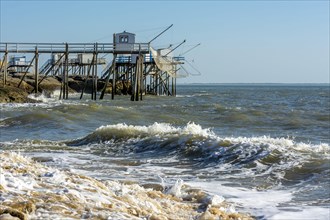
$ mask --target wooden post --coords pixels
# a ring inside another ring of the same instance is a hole
[[[143,57],[142,55],[139,55],[139,60],[138,65],[137,69],[138,68],[136,80],[137,82],[136,92],[136,96],[135,100],[138,101],[139,101],[141,90],[141,83],[142,73]]]
[[[92,76],[91,74],[92,78],[92,85],[91,98],[93,101],[94,97],[94,91],[95,87],[94,89],[95,84],[94,81],[95,67],[93,61],[91,64],[92,72]],[[93,53],[93,57],[95,57],[95,53]],[[94,59],[93,60],[94,62]]]
[[[96,76],[95,78],[96,73],[95,69],[96,65],[96,46],[94,43],[94,47],[93,58],[94,58],[91,64],[92,66],[92,86],[91,99],[94,100],[95,100],[96,97],[94,97],[96,93],[95,90],[96,90],[95,85]]]
[[[163,95],[162,85],[163,83],[162,77],[163,73],[164,72],[160,71],[159,77],[158,81],[159,79],[159,95]]]
[[[167,95],[170,96],[170,76],[167,72],[166,75],[166,79],[167,87],[166,85],[167,89]]]
[[[94,73],[94,86],[93,84],[94,90],[94,100],[96,100],[97,90],[97,83],[98,85],[97,78],[97,73],[98,57],[97,59],[98,55],[98,45],[99,44],[95,43],[95,62],[94,66],[95,64]]]
[[[69,73],[68,67],[69,69],[69,58],[68,43],[66,43],[66,52],[65,57],[66,55],[65,60],[66,60],[65,63],[65,99],[68,99],[68,74],[69,74],[68,71]]]
[[[113,65],[112,63],[113,67],[113,75],[112,84],[111,99],[114,100],[114,98],[116,87],[116,59],[117,55],[115,51],[116,51],[116,45],[115,34],[113,34]],[[111,73],[110,71],[109,75]]]
[[[134,72],[133,70],[134,74],[132,72],[132,90],[131,101],[136,101],[137,92],[138,82],[137,83],[139,68],[139,57],[140,59],[139,55],[136,60],[135,70]]]
[[[139,88],[140,96],[140,100],[142,101],[144,82],[143,84],[144,76],[143,78],[144,74],[144,68],[143,68],[144,66],[143,61],[144,63],[144,58],[142,54],[141,53],[140,69],[140,78],[139,83],[140,81],[139,85],[140,83],[139,87],[141,88]]]
[[[176,85],[177,87],[176,82],[176,78],[174,78],[174,85],[175,83],[174,88],[174,96],[176,96]]]
[[[8,61],[8,46],[6,43],[6,47],[3,61],[2,66],[3,64],[4,70],[3,83],[3,87],[5,87],[7,79],[7,75]]]
[[[38,49],[36,45],[35,52],[35,94],[37,94],[39,89],[38,83],[39,81],[38,64],[38,55],[39,57],[38,53]]]
[[[83,95],[84,92],[86,87],[87,87],[88,80],[92,66],[93,61],[94,62],[95,57],[93,54],[92,62],[88,67],[87,75],[85,81],[83,89],[82,88],[80,99],[82,99]]]
[[[172,77],[172,96],[174,96],[174,77]]]
[[[65,59],[63,63],[62,64],[62,78],[61,89],[60,98],[61,100],[61,95],[63,99],[67,99],[68,97],[68,82],[67,84],[68,78],[68,49],[68,45],[66,42],[65,49]]]
[[[157,69],[155,74],[155,78],[154,85],[156,95],[159,95],[158,90],[158,76],[159,70]]]
[[[111,99],[114,100],[114,98],[116,91],[116,74],[117,76],[116,72],[117,74],[116,61],[116,56],[118,55],[114,54],[113,67],[113,71],[112,86],[112,90]]]
[[[138,58],[137,68],[135,80],[136,80],[135,93],[135,101],[139,101],[139,95],[140,79],[140,55]]]
[[[100,99],[103,99],[105,92],[106,89],[109,82],[110,77],[111,73],[113,70],[115,64],[116,56],[118,55],[114,54],[113,57],[112,65],[111,66],[109,70],[109,72],[106,78],[105,84],[102,90],[100,97]]]
[[[64,74],[64,68],[62,68],[62,77],[61,86],[59,98],[61,101],[62,97],[62,96],[64,88],[64,76],[63,78]],[[60,72],[60,68],[59,66],[59,70]],[[63,63],[62,64],[63,66]]]

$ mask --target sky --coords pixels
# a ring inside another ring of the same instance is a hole
[[[184,55],[186,60],[202,74],[198,75],[187,63],[185,67],[192,72],[189,77],[177,79],[179,83],[330,83],[329,62],[329,0],[319,1],[289,1],[266,0],[252,1],[159,1],[58,1],[0,0],[0,42],[49,42],[60,43],[64,42],[93,43],[97,42],[112,43],[112,35],[125,30],[136,34],[136,42],[146,43],[171,24],[174,26],[152,43],[155,48],[167,47],[171,44],[175,46],[185,40],[184,44],[173,52],[176,56],[200,43],[202,44]]]

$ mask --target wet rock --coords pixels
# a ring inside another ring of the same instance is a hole
[[[0,207],[0,219],[3,220],[27,220],[27,216],[23,213],[15,209],[11,208],[4,208]]]
[[[7,213],[0,215],[0,220],[21,220],[17,217],[15,217]]]

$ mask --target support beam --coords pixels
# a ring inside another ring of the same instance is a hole
[[[93,63],[92,62],[93,67],[92,76],[92,96],[91,94],[92,100],[96,100],[97,88],[97,55],[98,57],[97,48],[97,44],[96,42],[94,49],[94,55],[95,59]]]
[[[32,64],[34,61],[36,57],[36,56],[35,54],[33,58],[30,62],[29,65],[26,69],[22,77],[21,78],[21,79],[17,87],[19,88],[21,84],[29,70],[29,69],[32,65]]]
[[[4,67],[3,74],[3,87],[7,86],[6,85],[7,77],[8,72],[7,74],[8,64],[8,52],[7,45],[6,43],[5,55],[4,53],[3,63],[0,65],[2,65],[1,68],[2,70],[2,66]]]
[[[117,54],[114,53],[113,68],[113,73],[112,86],[112,90],[111,99],[114,100],[114,96],[116,91],[115,92],[116,88],[116,74],[117,70],[116,65],[116,60]],[[114,50],[115,52],[116,48],[115,39],[115,34],[113,34],[113,38],[114,46],[113,44]]]
[[[118,55],[114,54],[113,61],[108,74],[106,79],[105,84],[102,90],[100,97],[100,99],[103,99],[107,86],[108,85],[111,73],[112,72],[114,71],[113,68],[114,70],[116,57]]]
[[[65,48],[66,48],[65,59],[65,85],[64,83],[65,89],[65,97],[63,98],[68,99],[68,94],[69,90],[68,92],[69,88],[68,83],[69,65],[69,48],[68,43],[66,43]]]
[[[38,47],[36,47],[35,50],[35,81],[34,85],[35,83],[35,89],[34,87],[35,93],[36,94],[37,94],[39,90],[38,82],[39,80],[38,66],[39,56],[38,51]]]
[[[62,54],[60,58],[53,64],[52,65],[50,69],[48,69],[42,79],[38,82],[38,87],[41,83],[53,69],[57,64],[58,66],[58,64],[64,56],[66,54]],[[35,87],[32,91],[33,92],[35,91]]]
[[[91,63],[88,68],[87,76],[86,77],[84,86],[81,92],[80,100],[81,98],[82,100],[83,94],[87,86],[88,81],[92,65],[93,61],[94,63],[95,57],[94,55],[91,62]]]

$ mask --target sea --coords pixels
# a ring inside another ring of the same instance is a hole
[[[40,192],[51,182],[46,178],[60,178],[59,173],[69,172],[102,182],[113,181],[119,185],[110,185],[125,194],[125,183],[142,186],[131,191],[150,187],[165,192],[171,190],[173,196],[182,197],[184,186],[229,204],[227,212],[248,213],[253,219],[325,219],[330,219],[330,84],[182,84],[177,86],[177,97],[144,95],[142,101],[132,102],[129,96],[115,96],[114,101],[109,94],[102,100],[93,101],[88,93],[80,100],[80,94],[69,94],[69,100],[59,100],[59,90],[50,95],[43,94],[37,97],[30,96],[40,102],[19,104],[15,103],[1,104],[0,132],[0,151],[7,166],[19,166],[17,161],[29,160],[24,164],[30,164],[32,169],[50,169],[41,177],[36,177],[33,181],[28,179],[30,170],[27,165],[24,175],[20,176],[9,172],[2,163],[0,182],[5,190],[0,197],[0,203],[9,200],[26,187],[31,191],[37,187]],[[49,217],[61,219],[70,218],[68,213],[65,218],[56,212],[47,213],[47,206],[31,219],[45,219]],[[77,198],[83,197],[84,191],[78,184],[61,193],[76,190]],[[121,215],[117,214],[108,219],[124,218],[131,219],[129,215]],[[94,203],[105,198],[96,196]],[[172,212],[172,219],[181,214]],[[61,185],[68,182],[62,179]],[[162,203],[163,208],[170,204]]]

